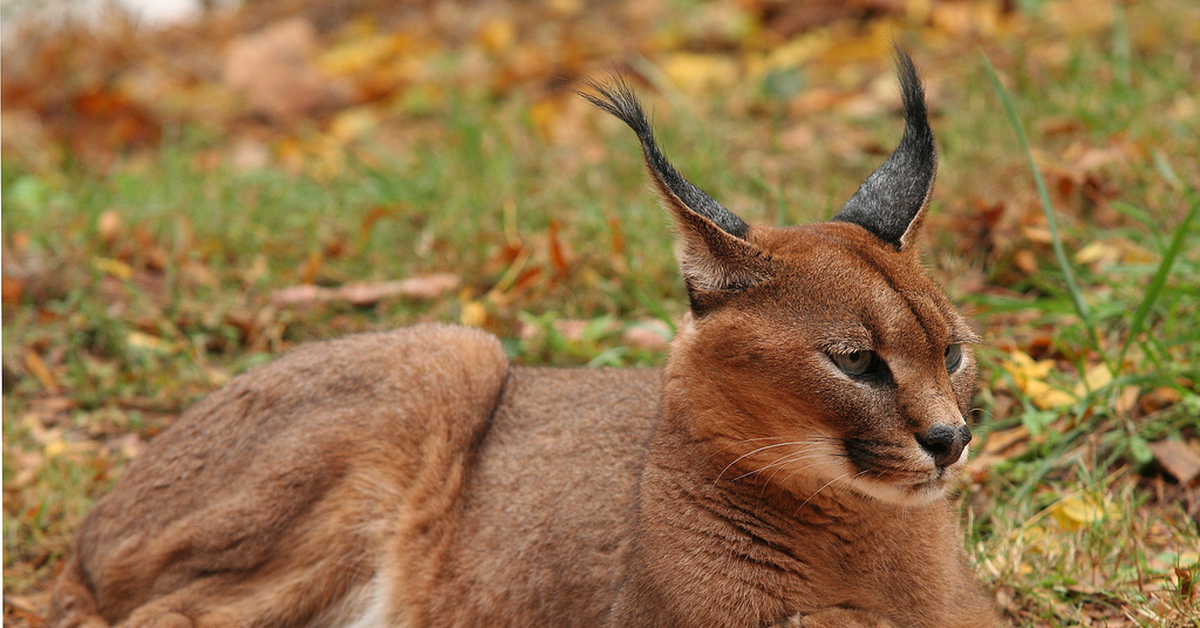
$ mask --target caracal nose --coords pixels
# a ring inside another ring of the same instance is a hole
[[[955,427],[940,423],[933,426],[923,433],[917,433],[915,437],[920,446],[931,456],[938,467],[946,467],[957,461],[961,455],[963,450],[972,437],[969,427],[965,424]]]

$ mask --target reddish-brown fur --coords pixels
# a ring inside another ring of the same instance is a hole
[[[951,368],[949,350],[977,339],[923,270],[912,243],[925,209],[922,199],[901,239],[889,240],[854,222],[741,229],[735,219],[697,214],[695,195],[654,162],[652,138],[642,131],[653,176],[680,229],[681,259],[692,302],[662,370],[560,370],[510,367],[497,339],[478,331],[434,324],[310,345],[238,378],[191,409],[139,456],[81,524],[71,557],[56,585],[50,627],[105,626],[610,626],[990,627],[1004,625],[970,573],[955,512],[942,495],[967,457],[945,454],[941,463],[924,438],[940,428],[963,430],[976,377],[970,350]],[[888,372],[864,378],[843,369],[839,358],[871,350]]]

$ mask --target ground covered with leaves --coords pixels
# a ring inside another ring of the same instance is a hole
[[[76,524],[131,459],[186,406],[236,375],[304,341],[431,320],[460,322],[494,331],[519,363],[567,365],[656,365],[687,302],[671,256],[670,232],[646,185],[632,136],[570,92],[584,79],[621,71],[653,108],[665,150],[686,175],[749,221],[787,224],[826,219],[897,142],[902,120],[890,59],[892,38],[911,51],[925,78],[941,160],[925,260],[984,335],[976,448],[959,492],[970,555],[1001,607],[1020,626],[1185,626],[1200,623],[1195,580],[1200,574],[1200,163],[1200,6],[1186,0],[1140,3],[1050,0],[952,2],[719,0],[421,2],[260,0],[183,25],[151,30],[114,17],[82,26],[35,24],[5,32],[3,56],[3,499],[5,625],[39,626]]]

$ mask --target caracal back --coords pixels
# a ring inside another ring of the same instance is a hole
[[[303,626],[332,611],[373,577],[393,538],[402,527],[437,521],[455,502],[471,451],[489,422],[507,375],[508,363],[497,339],[480,331],[434,324],[384,333],[360,335],[301,347],[283,358],[241,376],[194,406],[129,464],[112,492],[100,500],[82,523],[73,554],[56,587],[50,626],[239,626]]]

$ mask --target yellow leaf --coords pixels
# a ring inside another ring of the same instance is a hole
[[[169,345],[160,338],[138,331],[129,331],[126,340],[128,346],[133,348],[157,352],[166,352],[170,349]]]
[[[302,145],[298,139],[293,137],[286,137],[278,141],[275,147],[275,152],[280,162],[284,164],[286,168],[293,172],[297,172],[301,170],[303,166],[305,158],[304,150]]]
[[[47,389],[56,389],[57,385],[52,373],[40,356],[36,353],[32,351],[27,351],[25,355],[25,364],[28,371]]]
[[[932,6],[929,19],[937,29],[961,36],[975,36],[994,37],[1004,25],[1004,18],[1001,5],[997,2],[979,2],[975,3],[937,3]]]
[[[1075,396],[1065,391],[1054,388],[1044,382],[1034,380],[1029,383],[1027,393],[1034,405],[1043,410],[1050,410],[1069,406],[1078,400]]]
[[[1026,353],[1014,350],[1010,355],[1011,360],[1002,361],[1002,368],[1011,375],[1017,388],[1028,397],[1039,408],[1045,410],[1064,407],[1073,403],[1078,399],[1073,395],[1052,386],[1044,380],[1054,368],[1054,362],[1050,360],[1035,361]]]
[[[1076,397],[1082,397],[1088,393],[1098,390],[1109,384],[1112,380],[1113,376],[1107,365],[1103,363],[1098,363],[1088,368],[1085,373],[1084,380],[1078,383],[1075,387],[1073,392]]]
[[[1118,258],[1121,253],[1112,244],[1102,241],[1093,241],[1076,252],[1074,259],[1076,263],[1083,265],[1089,265],[1102,260]]]
[[[776,70],[790,68],[799,68],[829,48],[832,44],[832,38],[828,30],[818,30],[795,37],[772,51],[766,61],[766,70]]]
[[[890,30],[885,29],[879,33],[874,32],[859,36],[844,34],[833,38],[832,44],[821,56],[821,61],[835,67],[842,65],[847,66],[856,62],[884,57],[888,54],[892,39],[890,35]]]
[[[342,143],[346,143],[365,136],[378,126],[378,119],[374,111],[367,107],[356,107],[341,111],[331,120],[329,132],[331,136]]]
[[[578,14],[584,7],[583,0],[547,0],[545,3],[550,10],[564,17],[568,17]]]
[[[738,66],[734,60],[722,55],[678,52],[672,54],[664,61],[662,70],[671,81],[683,91],[692,94],[714,89],[728,88],[736,82],[738,75]]]
[[[563,113],[563,106],[559,100],[545,99],[530,106],[527,114],[530,120],[544,139],[552,139],[554,126]]]
[[[907,0],[905,3],[905,11],[906,15],[911,22],[915,24],[921,24],[927,22],[932,11],[932,0]]]
[[[1076,531],[1084,526],[1100,522],[1118,515],[1111,502],[1100,495],[1093,494],[1071,495],[1060,500],[1049,508],[1049,514],[1057,521],[1061,528],[1067,531]]]
[[[1021,351],[1017,350],[1010,353],[1010,360],[1003,362],[1003,368],[1013,376],[1019,387],[1026,379],[1044,379],[1053,368],[1054,364],[1051,360],[1034,361],[1031,356]]]
[[[44,447],[44,454],[47,459],[53,459],[65,453],[67,449],[67,444],[61,439],[57,439],[46,443]]]
[[[484,48],[491,52],[498,52],[509,49],[516,39],[516,28],[514,22],[508,17],[495,17],[485,22],[477,34],[477,39]]]
[[[463,304],[461,315],[461,323],[466,326],[473,327],[479,327],[483,325],[487,318],[486,308],[481,302],[472,300]]]
[[[120,279],[128,279],[132,277],[133,269],[127,264],[118,260],[109,258],[95,258],[92,265],[98,270]]]
[[[357,37],[333,48],[317,59],[317,66],[327,74],[342,76],[355,76],[368,73],[410,48],[411,40],[408,35],[378,34]]]

